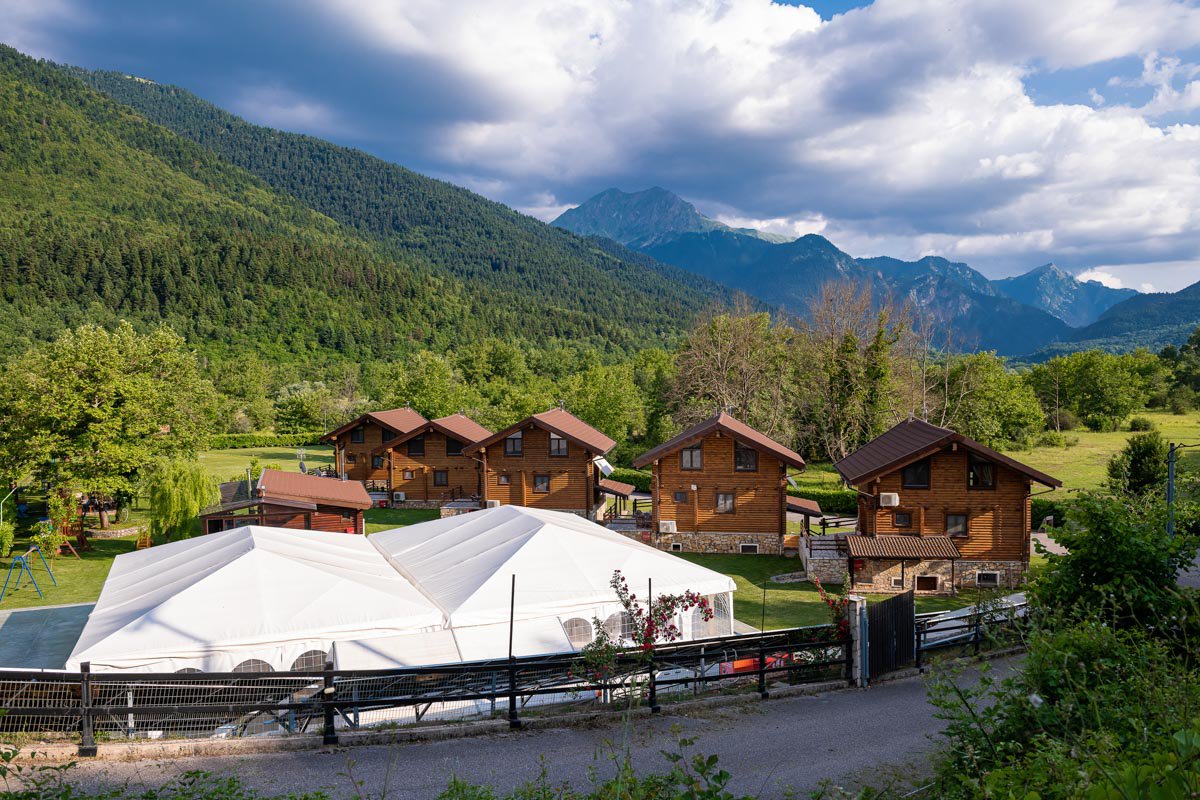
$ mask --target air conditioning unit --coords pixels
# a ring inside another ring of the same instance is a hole
[[[500,505],[500,501],[495,499],[490,499],[486,501],[485,506],[487,508],[498,508]]]
[[[402,503],[406,501],[406,492],[396,491],[392,495],[393,503]]]
[[[675,520],[659,520],[659,532],[665,534],[673,534],[677,533],[677,525]]]
[[[893,508],[898,507],[900,503],[900,499],[898,493],[881,493],[879,496],[879,503],[882,508]]]

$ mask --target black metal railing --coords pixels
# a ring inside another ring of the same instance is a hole
[[[922,653],[951,648],[971,649],[977,655],[988,640],[1012,634],[1018,634],[1028,615],[1028,603],[1020,602],[987,608],[979,607],[956,616],[947,616],[946,612],[915,614],[916,666],[922,665]]]
[[[0,731],[44,739],[58,738],[78,743],[81,755],[95,754],[97,740],[182,737],[221,738],[273,734],[300,734],[319,730],[327,743],[336,742],[338,731],[382,724],[410,724],[434,719],[457,720],[504,714],[515,728],[522,714],[542,705],[599,705],[647,697],[654,711],[665,694],[752,684],[766,698],[769,679],[783,679],[792,684],[849,678],[852,654],[849,638],[839,638],[832,625],[742,635],[717,637],[659,646],[652,653],[624,652],[602,673],[576,653],[388,670],[335,670],[330,662],[321,670],[285,672],[149,673],[92,672],[85,664],[80,672],[0,670]]]

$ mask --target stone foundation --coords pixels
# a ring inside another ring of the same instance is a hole
[[[920,595],[950,594],[955,589],[976,588],[976,574],[981,571],[1000,572],[998,586],[988,588],[1009,591],[1019,588],[1024,582],[1024,564],[1020,562],[971,561],[963,560],[953,563],[949,561],[934,561],[904,562],[878,559],[867,559],[862,569],[855,569],[853,585],[854,591],[870,593],[897,593],[911,590]],[[937,578],[936,588],[918,588],[918,577]]]
[[[435,500],[407,500],[399,502],[389,502],[389,507],[399,509],[440,509],[443,505],[443,501]]]
[[[470,507],[468,506],[454,506],[449,505],[440,507],[440,518],[447,518],[480,510],[479,506]]]
[[[667,551],[703,553],[721,553],[738,554],[742,552],[742,545],[757,545],[757,554],[782,555],[782,539],[778,534],[766,533],[722,532],[681,532],[675,533],[662,533],[651,537],[654,541],[648,542],[659,549]]]
[[[806,572],[809,580],[817,579],[824,585],[842,585],[846,579],[849,564],[845,558],[817,558],[809,557],[806,562]]]

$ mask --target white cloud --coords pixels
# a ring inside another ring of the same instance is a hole
[[[84,24],[91,18],[87,12],[77,7],[69,0],[5,0],[0,5],[0,41],[34,57],[57,59],[61,58],[54,31],[58,27],[73,28]]]
[[[1092,268],[1078,274],[1076,278],[1081,281],[1094,281],[1114,289],[1125,288],[1122,280],[1110,271],[1104,269]]]
[[[278,85],[244,86],[231,104],[231,109],[252,122],[281,129],[323,136],[338,136],[350,134],[350,128],[336,110],[315,99],[306,97],[296,92]]]

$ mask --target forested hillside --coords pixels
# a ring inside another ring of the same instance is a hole
[[[179,88],[115,73],[69,69],[70,73],[153,121],[197,143],[313,209],[447,275],[464,281],[485,300],[469,313],[481,315],[482,328],[498,335],[515,335],[532,340],[554,335],[599,346],[615,345],[628,351],[642,344],[675,338],[695,313],[711,303],[728,304],[728,289],[605,240],[577,236],[555,228],[452,184],[432,179],[365,153],[312,137],[253,125]]]

